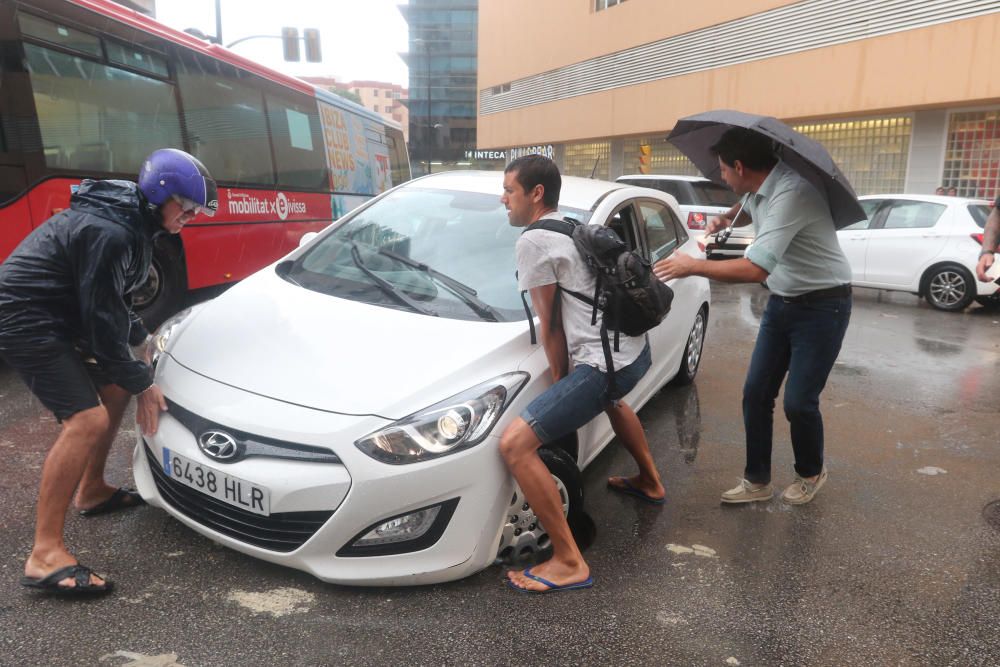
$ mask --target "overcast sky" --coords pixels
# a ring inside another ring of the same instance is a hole
[[[323,62],[314,64],[303,61],[297,64],[283,61],[281,41],[277,39],[254,39],[233,46],[234,52],[289,74],[303,76],[333,76],[341,80],[378,80],[408,86],[407,67],[397,53],[407,51],[407,25],[397,8],[398,4],[407,4],[407,0],[221,0],[223,41],[226,45],[249,35],[281,35],[281,27],[296,27],[300,33],[306,28],[320,29]],[[156,0],[157,19],[177,29],[196,28],[208,35],[215,35],[215,0]]]

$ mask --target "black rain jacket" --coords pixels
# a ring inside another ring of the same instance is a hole
[[[55,215],[28,235],[0,267],[0,348],[23,350],[47,346],[56,341],[70,342],[94,357],[112,382],[137,395],[152,384],[152,369],[133,355],[130,346],[140,344],[148,334],[140,319],[132,312],[130,292],[144,283],[151,264],[154,235],[162,231],[159,214],[150,207],[134,182],[114,180],[83,181],[71,198],[70,208]]]

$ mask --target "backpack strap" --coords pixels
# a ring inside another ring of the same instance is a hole
[[[560,233],[572,237],[574,228],[578,223],[567,219],[559,220],[551,218],[542,218],[528,226],[522,231],[522,234],[526,232],[541,229]]]

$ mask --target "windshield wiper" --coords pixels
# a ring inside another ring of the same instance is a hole
[[[377,286],[381,288],[384,292],[398,302],[417,312],[428,315],[435,316],[439,316],[437,313],[417,303],[393,285],[376,274],[365,264],[361,257],[358,244],[352,240],[347,240],[351,247],[351,253],[352,259],[357,267],[374,281]]]
[[[432,268],[426,264],[384,248],[379,248],[377,252],[396,261],[424,272],[454,294],[482,318],[495,322],[500,321],[500,315],[493,307],[479,299],[475,289],[455,279]]]

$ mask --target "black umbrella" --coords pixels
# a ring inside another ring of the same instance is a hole
[[[692,161],[707,178],[723,185],[717,157],[710,149],[728,129],[735,127],[745,128],[759,133],[774,141],[776,154],[787,164],[814,185],[827,199],[836,229],[840,229],[867,217],[852,187],[825,148],[819,143],[795,131],[775,118],[730,110],[716,110],[690,116],[679,120],[667,139]]]

